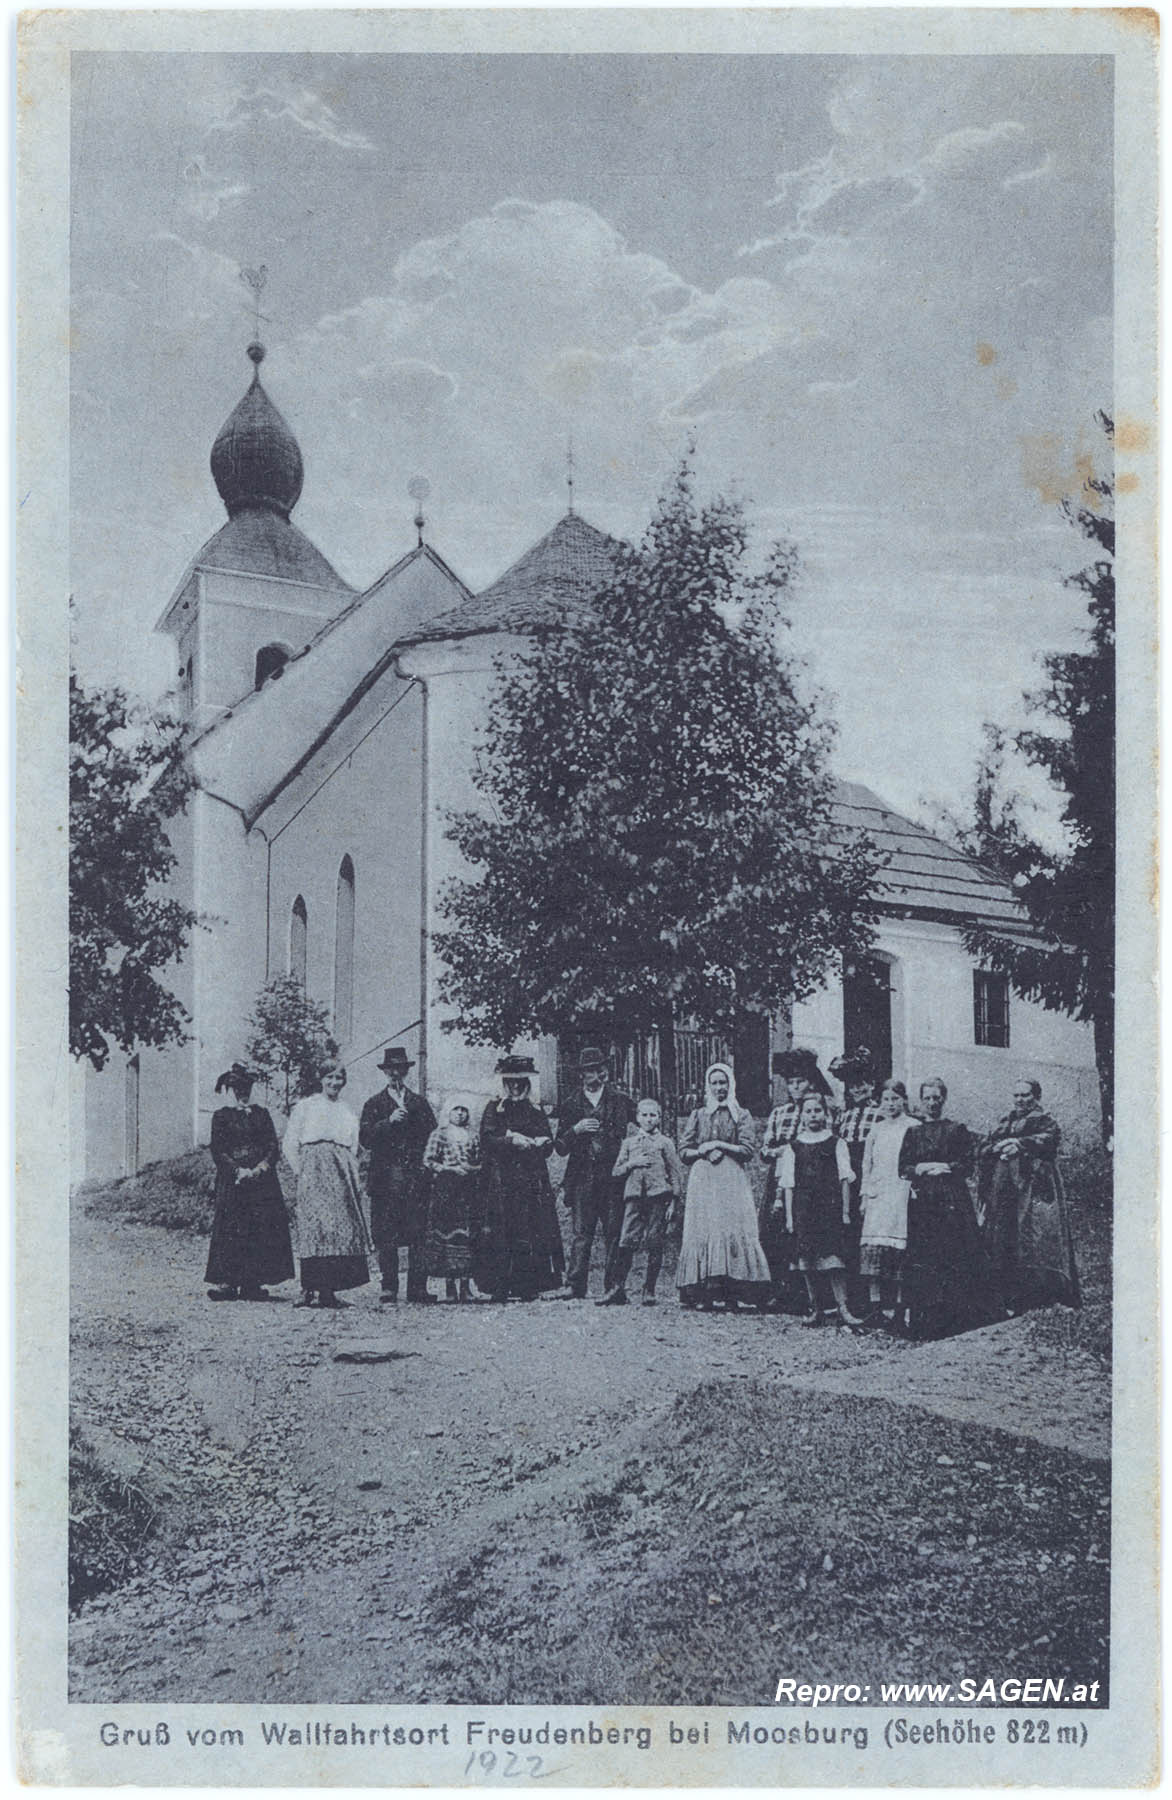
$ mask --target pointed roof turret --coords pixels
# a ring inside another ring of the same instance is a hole
[[[301,494],[303,478],[302,455],[293,433],[259,381],[259,366],[266,354],[263,345],[252,342],[246,351],[254,366],[253,379],[244,397],[225,421],[213,445],[210,459],[211,473],[230,518],[250,509],[274,512],[287,519]]]
[[[463,605],[430,621],[404,639],[408,644],[496,632],[527,632],[558,628],[582,611],[612,575],[623,545],[576,514],[568,511],[549,532],[518,559],[497,580]]]

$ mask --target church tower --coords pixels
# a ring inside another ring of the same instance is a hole
[[[255,689],[280,676],[287,660],[306,647],[323,625],[342,610],[354,592],[289,517],[303,490],[303,462],[298,442],[260,380],[265,348],[254,341],[246,352],[254,367],[251,384],[218,433],[209,456],[211,472],[229,520],[197,553],[155,627],[175,638],[178,656],[177,687],[183,711],[197,728],[208,727]]]

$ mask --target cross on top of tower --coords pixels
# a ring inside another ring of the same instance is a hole
[[[263,264],[256,268],[240,268],[240,278],[252,293],[251,309],[253,313],[253,340],[259,340],[261,320],[266,317],[261,311],[261,295],[267,283],[267,266]]]
[[[570,514],[574,515],[574,456],[572,434],[567,439],[566,466],[566,480],[569,499],[568,510]]]

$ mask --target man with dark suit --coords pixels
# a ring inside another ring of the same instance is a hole
[[[360,1146],[369,1153],[367,1187],[371,1202],[372,1234],[379,1259],[383,1305],[398,1301],[400,1245],[408,1245],[407,1301],[430,1303],[425,1262],[426,1212],[422,1159],[429,1137],[436,1127],[436,1119],[427,1100],[406,1086],[407,1071],[414,1066],[401,1046],[387,1049],[378,1067],[388,1076],[385,1088],[366,1101],[360,1117]]]
[[[569,1159],[564,1176],[564,1197],[573,1219],[573,1241],[565,1286],[556,1297],[584,1299],[587,1291],[590,1258],[596,1227],[601,1226],[608,1261],[604,1292],[610,1289],[610,1267],[618,1240],[623,1211],[622,1180],[613,1176],[616,1157],[635,1113],[634,1103],[607,1078],[607,1061],[601,1050],[589,1048],[582,1051],[579,1067],[583,1082],[560,1110],[555,1150]]]

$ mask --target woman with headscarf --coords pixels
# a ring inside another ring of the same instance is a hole
[[[987,1321],[993,1312],[988,1262],[966,1181],[972,1168],[974,1144],[967,1127],[943,1116],[949,1090],[939,1077],[922,1082],[920,1092],[922,1118],[907,1131],[899,1152],[897,1171],[910,1180],[906,1247],[903,1271],[903,1293],[909,1331],[916,1337],[937,1336]]]
[[[715,1063],[706,1072],[703,1105],[691,1113],[680,1139],[680,1159],[690,1170],[685,1199],[683,1234],[676,1277],[681,1304],[710,1310],[718,1300],[731,1312],[743,1301],[762,1308],[770,1301],[770,1271],[759,1238],[755,1205],[747,1168],[755,1153],[751,1118],[737,1100],[733,1070],[728,1064]]]
[[[294,1211],[302,1293],[301,1305],[333,1309],[349,1304],[336,1298],[338,1291],[361,1287],[369,1281],[368,1256],[373,1249],[358,1173],[359,1119],[340,1098],[347,1076],[341,1063],[330,1059],[319,1068],[320,1091],[298,1101],[291,1110],[282,1151],[296,1178]]]
[[[293,1279],[294,1265],[285,1205],[276,1169],[280,1149],[272,1119],[265,1107],[249,1104],[256,1076],[242,1064],[236,1061],[216,1079],[215,1093],[226,1098],[212,1116],[210,1148],[216,1171],[214,1218],[205,1279],[210,1285],[209,1300],[269,1300],[265,1285]]]
[[[478,1288],[499,1304],[509,1299],[532,1300],[563,1285],[564,1254],[547,1164],[553,1148],[553,1136],[547,1117],[531,1098],[537,1071],[532,1057],[508,1054],[498,1061],[496,1071],[502,1085],[499,1097],[489,1101],[480,1124],[481,1190],[481,1227],[471,1272]]]
[[[1059,1126],[1042,1108],[1040,1083],[1025,1078],[1015,1083],[1010,1110],[983,1142],[978,1153],[979,1196],[983,1206],[984,1230],[991,1257],[994,1281],[1010,1314],[1055,1300],[1074,1307],[1080,1304],[1079,1284],[1061,1174],[1056,1161],[1060,1138]]]

